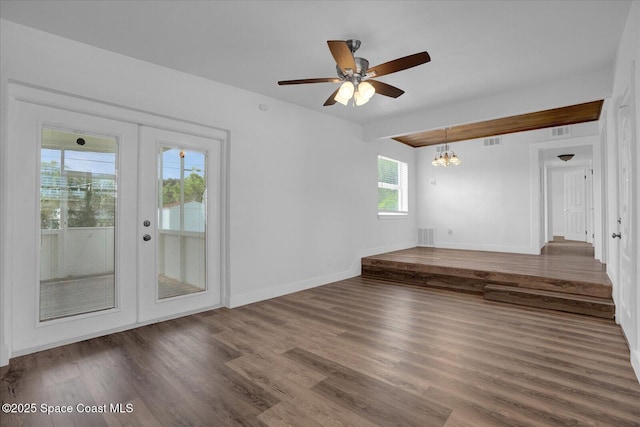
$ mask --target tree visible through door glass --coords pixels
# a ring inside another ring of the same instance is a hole
[[[179,296],[206,290],[206,157],[204,153],[177,147],[160,146],[158,161],[159,168],[158,215],[158,298],[162,299]]]
[[[42,132],[40,174],[40,288],[39,297],[40,321],[44,321],[115,308],[115,237],[117,195],[116,174],[117,141],[114,137],[91,135],[65,130],[43,127]]]

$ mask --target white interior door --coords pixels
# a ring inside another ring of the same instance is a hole
[[[619,241],[619,310],[620,321],[631,348],[636,348],[636,321],[637,311],[635,305],[637,289],[635,285],[636,267],[635,263],[637,246],[637,232],[633,229],[634,213],[634,197],[632,160],[634,156],[635,137],[634,132],[635,124],[634,105],[631,91],[625,99],[622,106],[618,110],[618,175],[619,179],[618,196],[619,230],[612,236]]]
[[[586,241],[586,191],[586,175],[583,169],[568,171],[564,173],[564,207],[565,229],[565,240]]]
[[[139,258],[140,264],[139,281],[141,285],[139,303],[139,321],[169,317],[217,305],[221,302],[220,249],[220,189],[221,141],[207,138],[143,126],[141,130],[139,180]]]
[[[14,244],[11,271],[11,298],[12,352],[35,349],[135,323],[136,317],[136,210],[137,189],[127,183],[136,181],[138,126],[117,121],[19,101],[12,104],[14,121],[10,130],[9,149],[13,159],[9,163],[9,186],[10,221]]]

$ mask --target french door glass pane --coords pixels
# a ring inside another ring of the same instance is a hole
[[[117,140],[113,137],[82,134],[72,131],[43,127],[42,132],[40,175],[40,277],[39,314],[40,322],[97,311],[115,308],[115,234],[117,193],[116,174]]]
[[[161,145],[158,156],[159,171],[158,244],[158,299],[170,298],[206,290],[206,237],[206,155],[202,152]]]

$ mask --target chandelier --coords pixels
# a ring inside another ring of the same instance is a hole
[[[462,163],[459,157],[453,151],[449,149],[449,145],[447,142],[447,132],[448,128],[445,128],[445,143],[443,149],[439,154],[437,151],[435,157],[431,164],[434,166],[441,166],[446,167],[450,165],[458,166]]]

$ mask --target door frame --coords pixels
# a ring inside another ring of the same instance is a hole
[[[10,163],[7,157],[14,153],[17,142],[13,128],[16,118],[15,106],[18,101],[121,122],[138,126],[142,125],[169,131],[220,140],[220,231],[220,297],[221,305],[228,305],[230,292],[229,286],[229,189],[230,131],[214,126],[113,104],[73,94],[56,91],[19,82],[11,81],[6,85],[8,126],[7,144],[2,149],[3,158],[2,184],[0,195],[2,199],[9,201],[16,196],[9,192],[11,178],[4,167]],[[157,321],[136,322],[114,329],[103,330],[65,340],[43,343],[34,343],[33,346],[16,351],[12,348],[13,314],[12,306],[13,296],[13,278],[16,271],[11,245],[19,236],[19,230],[13,230],[11,226],[17,213],[5,207],[0,218],[3,238],[0,247],[2,274],[0,284],[1,306],[2,318],[0,322],[0,367],[8,364],[10,358],[65,344],[132,328]],[[181,313],[170,317],[180,317],[191,313]]]
[[[590,221],[588,219],[588,214],[591,210],[590,202],[592,191],[590,180],[588,178],[591,174],[588,172],[591,168],[584,166],[570,166],[563,170],[563,182],[564,204],[563,210],[564,214],[563,220],[565,225],[564,230],[564,238],[568,240],[573,240],[566,237],[570,234],[567,229],[567,194],[566,177],[568,173],[573,173],[582,176],[584,192],[582,193],[583,201],[582,219],[584,226],[585,232],[584,236],[580,231],[580,238],[578,241],[589,243],[593,243],[590,237],[591,231]]]
[[[573,165],[552,165],[544,164],[543,171],[543,176],[544,188],[541,196],[544,230],[543,234],[544,240],[543,245],[552,240],[553,240],[552,219],[552,203],[551,174],[555,171],[565,171],[581,169],[587,176],[585,184],[585,223],[588,233],[585,242],[593,244],[595,248],[597,242],[593,235],[598,235],[599,231],[599,226],[591,217],[595,216],[596,209],[594,193],[596,191],[591,172],[594,168],[594,163],[593,158],[588,161],[578,162]]]

